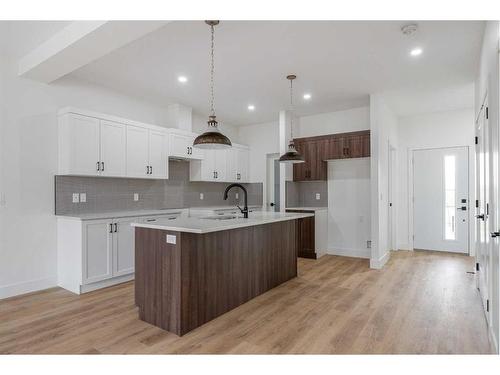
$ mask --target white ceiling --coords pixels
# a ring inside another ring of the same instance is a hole
[[[279,110],[288,107],[288,83],[284,77],[291,72],[298,75],[295,85],[297,115],[305,115],[355,107],[368,104],[369,93],[391,92],[390,101],[398,113],[402,115],[430,109],[458,107],[469,101],[472,96],[471,84],[475,77],[484,25],[482,21],[418,21],[419,30],[409,37],[402,34],[399,28],[407,22],[389,21],[222,21],[216,29],[216,108],[219,121],[237,125],[243,125],[268,121],[277,119]],[[208,110],[209,50],[210,35],[208,26],[203,21],[176,21],[91,63],[71,75],[162,105],[175,102],[191,106],[198,114],[206,115]],[[14,37],[9,45],[0,40],[1,46],[19,58],[68,23],[67,22],[42,22],[0,22],[0,31],[5,30],[6,24]],[[423,48],[423,54],[416,58],[409,57],[409,50],[416,46]],[[189,79],[187,84],[180,84],[177,80],[178,75],[186,75]],[[312,99],[307,102],[302,99],[303,92],[312,93]],[[255,112],[247,111],[247,104],[255,104]]]

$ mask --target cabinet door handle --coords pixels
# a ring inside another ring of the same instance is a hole
[[[154,174],[153,173],[153,168],[154,167],[150,166],[150,175]]]
[[[110,223],[109,226],[110,226],[110,230],[109,233],[113,233],[113,223]]]
[[[216,178],[218,178],[218,172],[216,170]]]
[[[101,171],[104,171],[105,169],[105,163],[103,162],[101,162]]]
[[[118,227],[117,223],[114,223],[114,231],[115,233],[118,232]]]
[[[100,171],[100,164],[99,160],[96,164],[96,170],[99,171]]]

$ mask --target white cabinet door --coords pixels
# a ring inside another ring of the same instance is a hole
[[[216,181],[216,155],[215,150],[205,150],[203,159],[201,162],[201,181]]]
[[[95,175],[99,173],[97,167],[99,160],[99,120],[95,118],[73,114],[67,114],[62,123],[60,144],[61,152],[59,157],[63,159],[59,161],[62,168],[61,173],[67,174],[84,175]]]
[[[112,222],[109,220],[97,220],[95,221],[89,221],[84,223],[83,234],[83,284],[87,284],[111,278],[113,273],[112,265],[113,261],[112,240]]]
[[[168,178],[168,165],[167,146],[168,148],[167,136],[164,132],[151,130],[149,132],[149,155],[150,177],[155,178]]]
[[[223,182],[228,180],[227,172],[228,154],[227,150],[215,150],[214,155],[215,153],[215,181],[219,181]]]
[[[191,138],[183,135],[175,134],[170,134],[169,149],[170,155],[178,157],[186,158],[190,158],[191,154],[192,142]]]
[[[204,155],[204,151],[193,147],[193,142],[195,138],[191,136],[179,134],[170,134],[169,139],[169,155],[171,156],[189,159],[195,159],[199,160],[203,159]]]
[[[114,122],[103,120],[101,120],[100,131],[100,147],[101,175],[108,176],[126,176],[126,125]]]
[[[113,229],[113,276],[120,276],[134,273],[135,252],[135,228],[129,225],[137,220],[137,218],[124,218],[114,220]]]
[[[240,182],[248,182],[249,178],[249,150],[245,149],[238,149],[237,154],[238,152],[238,156],[237,161],[238,159],[237,180]]]
[[[127,126],[127,137],[126,160],[127,177],[132,177],[147,178],[149,169],[149,133],[148,129],[132,126]]]

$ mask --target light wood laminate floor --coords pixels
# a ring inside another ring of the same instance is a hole
[[[181,337],[176,336],[139,320],[134,301],[134,286],[132,282],[79,296],[58,288],[0,301],[0,353],[281,353],[490,353],[487,330],[473,274],[466,273],[473,270],[473,259],[465,256],[433,252],[410,252],[400,251],[393,254],[384,270],[370,270],[367,260],[334,256],[325,256],[317,260],[299,259],[299,276]]]

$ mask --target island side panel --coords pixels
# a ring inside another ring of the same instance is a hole
[[[176,334],[181,335],[180,306],[181,299],[180,292],[181,266],[180,268],[181,233],[145,228],[136,228],[135,237],[135,294],[136,304],[139,308],[139,315],[140,319]],[[170,244],[166,242],[166,234],[176,236],[176,244]]]
[[[199,235],[199,234],[182,233],[181,269],[182,276],[181,311],[181,333],[182,335],[288,280],[297,276],[297,220],[292,220],[275,223],[241,228]]]

